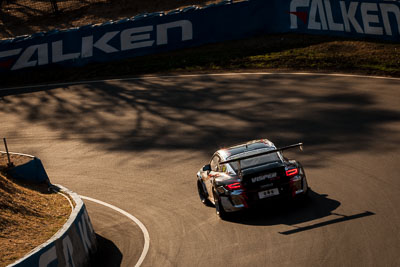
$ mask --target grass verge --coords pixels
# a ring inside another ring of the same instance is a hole
[[[0,266],[7,266],[22,257],[36,247],[50,239],[64,224],[67,220],[71,212],[71,208],[69,203],[63,196],[53,193],[47,191],[47,185],[36,185],[20,183],[7,176],[3,173],[0,173]],[[0,171],[5,169],[6,163],[6,157],[3,155],[0,159]],[[13,159],[14,164],[23,163],[25,159],[17,158]]]

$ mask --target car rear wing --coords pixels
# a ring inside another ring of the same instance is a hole
[[[238,169],[240,175],[241,173],[241,166],[240,161],[247,159],[256,157],[260,156],[277,152],[294,148],[299,147],[301,151],[302,149],[303,151],[303,143],[299,143],[295,144],[267,151],[247,156],[245,156],[228,160],[220,162],[219,164],[224,164],[238,161]]]

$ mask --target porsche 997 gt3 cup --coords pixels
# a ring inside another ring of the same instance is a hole
[[[270,141],[266,139],[261,139],[218,150],[212,157],[210,163],[202,167],[197,174],[197,183],[198,191],[201,201],[207,205],[214,205],[217,213],[222,219],[226,218],[229,213],[243,210],[270,199],[286,198],[290,198],[294,199],[305,196],[309,190],[305,173],[301,164],[297,161],[287,159],[281,151],[298,147],[302,148],[302,143],[292,145],[280,148],[278,148]]]

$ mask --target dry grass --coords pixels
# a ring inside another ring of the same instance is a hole
[[[5,38],[11,38],[17,36],[56,29],[66,29],[91,24],[96,24],[111,20],[116,20],[134,16],[141,13],[148,13],[160,11],[166,11],[191,5],[204,6],[213,3],[221,2],[218,0],[154,0],[150,2],[141,0],[115,0],[81,1],[75,1],[71,0],[59,2],[59,8],[61,12],[59,15],[51,15],[50,2],[40,2],[32,0],[18,0],[6,5],[4,9],[0,9],[0,39]]]
[[[68,201],[61,195],[53,193],[47,192],[47,185],[34,185],[18,183],[11,178],[0,173],[0,266],[5,266],[20,258],[39,245],[45,242],[53,236],[64,224],[72,211]],[[4,157],[0,157],[0,167],[4,169],[6,161]],[[25,159],[13,157],[12,161],[19,164]]]
[[[24,164],[30,161],[31,159],[28,157],[21,155],[17,155],[13,154],[15,155],[10,155],[11,161],[15,166]],[[8,159],[7,154],[0,153],[0,171],[5,167],[8,165]]]

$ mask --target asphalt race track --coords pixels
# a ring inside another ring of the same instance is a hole
[[[82,195],[107,202],[132,214],[146,226],[150,235],[150,248],[142,266],[400,266],[400,80],[349,76],[282,74],[238,74],[161,77],[107,81],[0,92],[7,95],[0,100],[1,136],[8,137],[9,150],[36,155],[41,158],[53,183],[61,184]],[[226,221],[220,221],[213,208],[201,205],[197,194],[195,174],[219,147],[262,137],[270,138],[277,146],[304,142],[304,152],[294,151],[287,155],[302,161],[312,190],[310,201],[302,204],[287,203],[270,205]],[[118,212],[93,202],[85,201],[96,232],[102,246],[98,266],[134,266],[142,253],[144,239],[139,227]]]

